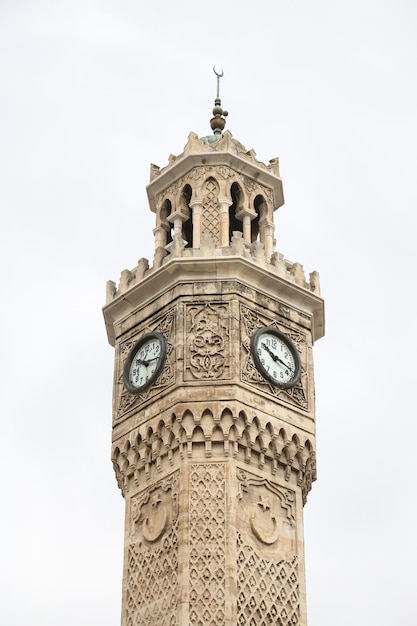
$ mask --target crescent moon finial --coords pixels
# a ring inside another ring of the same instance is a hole
[[[220,78],[223,77],[224,73],[223,69],[217,70],[215,64],[213,67],[213,71],[217,78],[217,99],[219,99],[220,98],[219,93],[220,82]]]
[[[222,135],[222,132],[225,126],[226,121],[225,119],[228,113],[222,109],[219,91],[220,85],[220,78],[223,77],[224,73],[223,69],[216,69],[215,64],[213,67],[213,71],[217,78],[217,93],[215,101],[215,105],[213,109],[213,113],[214,117],[210,120],[210,124],[213,131],[214,135]]]

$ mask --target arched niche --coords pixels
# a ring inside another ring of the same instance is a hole
[[[172,224],[168,221],[168,217],[171,215],[172,209],[172,205],[170,199],[165,199],[162,204],[160,209],[159,218],[160,225],[164,230],[166,234],[165,241],[164,245],[171,243],[173,239],[172,234],[173,229]]]
[[[243,224],[242,220],[237,219],[236,215],[242,207],[243,201],[243,192],[241,187],[237,182],[233,182],[230,189],[230,193],[232,202],[229,208],[229,241],[231,241],[233,231],[234,232],[243,232]]]
[[[260,231],[260,222],[267,220],[267,205],[265,200],[262,195],[257,195],[254,200],[254,209],[256,213],[256,218],[252,222],[252,243],[258,240],[260,238],[261,243],[265,243],[264,238],[265,240],[264,233]]]
[[[183,223],[182,228],[182,238],[187,242],[185,246],[187,248],[192,247],[193,243],[193,220],[192,207],[190,206],[192,195],[192,190],[191,186],[187,184],[184,187],[181,192],[179,200],[179,207],[181,212],[188,217]]]

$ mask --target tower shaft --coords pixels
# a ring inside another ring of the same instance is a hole
[[[324,313],[316,272],[306,281],[301,264],[288,262],[274,250],[273,211],[284,202],[277,160],[265,167],[227,133],[211,142],[191,134],[183,153],[162,170],[153,166],[148,193],[151,209],[156,213],[155,256],[151,269],[143,258],[133,271],[123,271],[119,287],[110,282],[104,314],[110,343],[115,346],[112,458],[118,482],[126,502],[125,543],[122,612],[122,626],[257,625],[306,626],[306,602],[303,527],[303,506],[315,475],[315,419],[312,345],[324,332]],[[161,371],[153,381],[151,359],[134,352],[154,336],[161,337],[166,350]],[[292,371],[286,356],[276,351],[274,336],[294,346],[301,374],[286,386],[273,378]],[[135,363],[150,374],[150,381],[133,393],[126,388],[126,361],[136,375]],[[254,337],[258,329],[268,329],[272,343],[255,346]],[[275,369],[270,377],[262,356],[264,345]]]

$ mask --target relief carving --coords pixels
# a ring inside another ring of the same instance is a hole
[[[168,313],[151,325],[143,329],[141,333],[128,340],[121,343],[119,347],[118,374],[116,387],[117,407],[116,420],[120,419],[129,411],[137,407],[143,402],[153,397],[164,388],[174,383],[174,369],[173,364],[175,360],[174,337],[175,325],[175,309],[171,309]],[[139,394],[132,394],[127,391],[123,383],[123,365],[131,349],[141,336],[149,331],[156,331],[162,334],[167,341],[167,357],[163,370],[155,383]]]
[[[284,626],[298,626],[300,622],[300,604],[296,529],[295,492],[238,468],[237,477],[239,486],[238,497],[238,522],[237,537],[238,623],[247,624],[269,623]]]
[[[285,398],[289,399],[300,408],[308,411],[308,393],[307,389],[308,381],[305,367],[306,355],[306,340],[303,334],[288,327],[278,323],[265,315],[241,305],[241,339],[244,355],[243,365],[241,377],[242,381],[261,387],[264,391],[276,397]],[[250,351],[250,339],[254,332],[259,328],[270,326],[274,327],[283,332],[292,340],[301,356],[302,367],[301,376],[295,386],[287,389],[282,389],[274,385],[263,377],[255,366]],[[289,308],[286,312],[285,317],[289,318]]]
[[[226,479],[224,463],[198,463],[191,465],[190,480],[190,498],[189,502],[190,522],[189,540],[190,554],[189,562],[190,582],[190,624],[200,626],[202,607],[204,607],[204,625],[209,626],[215,626],[225,623],[226,530]]]
[[[201,223],[201,234],[211,234],[217,247],[220,243],[220,229],[219,206],[218,198],[219,194],[219,187],[217,183],[213,178],[209,178],[205,183],[203,191],[203,199]]]
[[[166,531],[169,526],[174,523],[178,515],[178,477],[175,475],[167,479],[154,485],[138,498],[132,499],[131,508],[131,528],[132,528],[131,543],[135,542],[151,544],[160,539]]]
[[[165,480],[158,483],[131,501],[131,525],[132,531],[128,551],[128,567],[126,593],[124,600],[124,612],[127,625],[146,626],[154,624],[160,626],[172,626],[178,624],[177,609],[179,598],[178,565],[178,475],[174,474]]]
[[[187,345],[186,350],[185,379],[210,380],[230,377],[230,357],[229,332],[230,320],[228,304],[204,304],[197,306],[188,304],[186,314],[186,329]]]
[[[238,499],[241,512],[240,517],[242,524],[242,534],[253,535],[258,541],[267,546],[271,546],[279,541],[286,541],[292,544],[294,538],[295,520],[295,495],[293,491],[287,488],[282,488],[268,480],[260,478],[238,469],[237,476],[239,483]]]
[[[257,504],[261,511],[261,514],[258,509],[250,515],[250,523],[252,531],[256,538],[263,543],[269,545],[274,543],[278,540],[279,532],[277,520],[271,511],[271,507],[268,499],[264,499],[260,494]]]
[[[281,626],[301,626],[300,617],[300,599],[299,588],[298,559],[296,555],[288,559],[266,558],[259,556],[253,548],[245,542],[241,535],[237,532],[237,577],[238,583],[237,624],[275,624]]]

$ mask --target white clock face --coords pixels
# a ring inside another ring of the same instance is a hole
[[[158,333],[150,333],[142,338],[134,347],[131,352],[126,361],[124,371],[124,382],[127,389],[132,393],[136,393],[148,387],[159,375],[162,369],[166,354],[164,337]]]
[[[256,365],[264,377],[274,384],[285,387],[293,386],[298,380],[300,373],[300,367],[299,358],[295,347],[290,340],[281,333],[275,329],[264,329],[256,332],[253,338],[252,347],[252,351]]]

